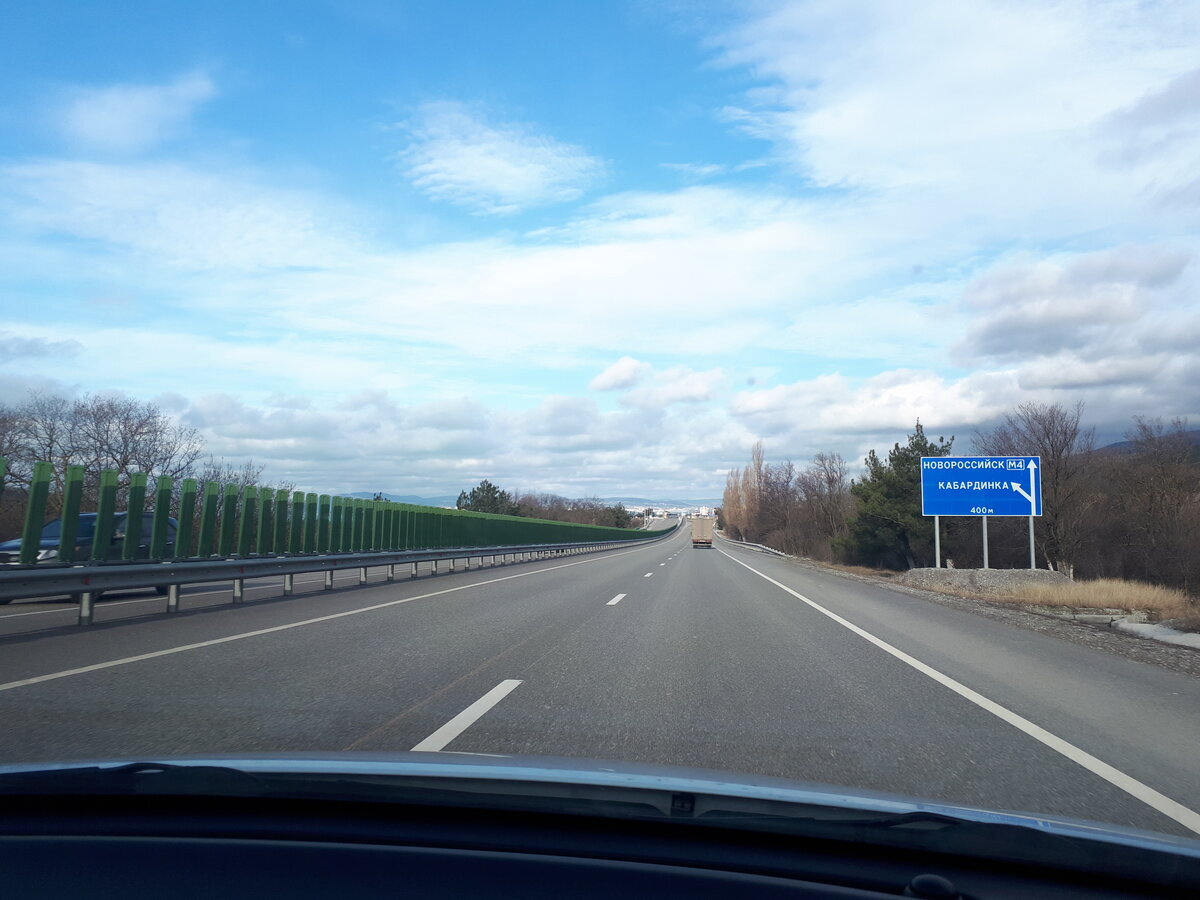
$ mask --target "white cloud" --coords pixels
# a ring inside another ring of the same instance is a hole
[[[976,248],[1020,234],[1025,241],[1059,240],[1066,234],[1093,231],[1099,222],[1130,230],[1160,226],[1149,197],[1196,176],[1176,155],[1134,172],[1114,169],[1100,160],[1108,133],[1096,127],[1120,111],[1130,109],[1121,128],[1131,128],[1164,106],[1182,112],[1191,80],[1178,81],[1195,67],[1195,47],[1200,35],[1200,6],[1174,2],[1134,15],[1122,4],[1087,2],[1058,3],[942,0],[906,5],[883,0],[817,0],[805,3],[776,2],[715,41],[726,64],[749,68],[763,82],[730,117],[757,136],[774,142],[776,162],[799,173],[815,185],[838,191],[838,201],[870,205],[876,226],[918,234],[936,251],[967,236]],[[1194,153],[1194,140],[1181,145]]]
[[[663,162],[686,178],[725,177],[717,184],[603,195],[539,232],[431,244],[379,228],[370,214],[255,171],[161,162],[118,165],[83,159],[14,162],[0,176],[8,230],[0,242],[0,265],[13,285],[68,283],[58,296],[132,297],[121,328],[112,309],[61,317],[51,329],[21,328],[31,341],[79,341],[84,350],[55,369],[46,355],[21,360],[34,371],[164,397],[202,423],[217,453],[259,456],[308,485],[454,491],[490,476],[508,486],[606,494],[632,483],[711,491],[714,471],[740,463],[758,435],[778,458],[834,448],[853,458],[902,438],[918,415],[933,428],[970,429],[1022,400],[1086,400],[1093,421],[1115,423],[1133,413],[1197,415],[1200,277],[1181,248],[1196,246],[1190,203],[1200,202],[1195,58],[1200,6],[1167,2],[1132,14],[1120,4],[932,0],[929,4],[821,1],[756,5],[743,27],[715,39],[725,59],[761,80],[727,120],[773,143],[774,178],[738,185],[737,167]],[[457,103],[421,106],[407,125],[411,143],[399,162],[421,192],[475,212],[496,215],[580,198],[606,171],[589,151]],[[130,127],[80,126],[73,138],[87,149],[121,149],[104,136],[127,133],[126,149],[148,148],[182,131],[206,88],[107,89],[108,123],[126,115]],[[591,391],[623,391],[619,398],[546,394],[589,379]],[[759,370],[769,379],[730,397],[730,384]]]
[[[79,88],[73,91],[70,99],[58,113],[58,126],[67,139],[92,149],[115,152],[131,152],[150,148],[183,132],[196,106],[216,95],[215,85],[205,72],[196,71],[185,74],[166,84],[120,84],[97,88]]]
[[[726,377],[721,368],[701,372],[682,366],[676,366],[656,374],[651,383],[630,391],[621,398],[621,403],[628,406],[652,409],[665,407],[678,403],[698,404],[714,399],[718,388],[724,384]]]
[[[1038,358],[1068,351],[1095,359],[1129,360],[1131,341],[1146,330],[1159,331],[1162,323],[1156,312],[1178,321],[1184,313],[1174,305],[1172,287],[1180,278],[1192,257],[1188,251],[1166,247],[1124,246],[1068,259],[999,264],[972,281],[963,293],[966,304],[975,314],[974,321],[956,350],[962,360]]]
[[[623,356],[590,381],[588,387],[592,390],[615,390],[628,388],[632,386],[652,369],[648,363],[639,361],[629,356]]]
[[[250,270],[292,267],[335,267],[351,251],[339,221],[346,217],[340,206],[307,193],[267,187],[252,173],[204,170],[173,163],[120,164],[69,160],[46,160],[12,164],[0,170],[0,196],[6,195],[8,211],[16,223],[27,230],[103,242],[117,252],[128,251],[153,259],[154,264],[196,269]]]
[[[0,365],[19,359],[39,358],[60,359],[75,355],[83,351],[83,345],[75,340],[54,341],[44,337],[34,337],[16,334],[6,331],[0,331]]]
[[[405,172],[416,187],[435,200],[449,202],[483,214],[508,214],[529,208],[575,200],[605,171],[602,161],[573,144],[564,143],[517,122],[490,123],[465,105],[454,101],[423,104],[406,126],[414,141],[400,156]]]
[[[663,167],[675,171],[688,178],[695,180],[700,180],[724,173],[726,169],[722,165],[711,163],[662,163]]]

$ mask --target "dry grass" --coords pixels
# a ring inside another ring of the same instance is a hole
[[[815,561],[817,565],[828,568],[859,575],[880,578],[894,578],[903,573],[886,569],[876,568],[819,561]]]
[[[1045,606],[1054,606],[1080,608],[1121,609],[1128,611],[1142,610],[1153,613],[1158,619],[1180,618],[1197,612],[1185,593],[1179,590],[1143,583],[1118,579],[1098,579],[1057,584],[1031,584],[1015,587],[1007,598],[1022,602]]]
[[[1094,580],[1043,584],[1031,583],[1016,585],[1002,592],[998,590],[965,589],[961,586],[939,588],[931,584],[924,589],[995,602],[1007,602],[1045,607],[1122,610],[1128,613],[1144,611],[1152,621],[1171,621],[1171,626],[1184,630],[1200,632],[1200,600],[1191,598],[1181,590],[1121,579],[1098,579]],[[898,577],[904,573],[866,567],[820,562],[821,566],[859,575],[888,579]]]

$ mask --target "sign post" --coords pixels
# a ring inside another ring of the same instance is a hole
[[[936,563],[940,568],[940,516],[965,516],[980,517],[983,542],[983,568],[989,568],[987,521],[988,516],[1025,517],[1029,518],[1030,568],[1036,567],[1033,520],[1043,512],[1040,478],[1040,457],[1034,456],[1015,457],[921,457],[921,483],[922,515],[934,517]]]

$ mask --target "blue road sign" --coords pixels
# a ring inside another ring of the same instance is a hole
[[[1018,457],[922,457],[921,463],[922,516],[1041,516],[1043,511],[1040,472],[1041,462],[1038,456]]]

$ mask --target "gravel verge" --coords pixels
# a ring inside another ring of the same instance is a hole
[[[1102,622],[1090,622],[1047,611],[1040,611],[1012,603],[988,601],[904,584],[896,577],[875,577],[846,572],[811,561],[790,557],[789,563],[845,578],[873,584],[1032,631],[1069,641],[1073,643],[1185,674],[1200,677],[1200,650],[1166,643],[1112,627]],[[942,570],[961,574],[964,587],[971,585],[969,570]],[[1003,578],[1005,570],[993,570]],[[1044,575],[1063,577],[1057,573],[1048,572]],[[1024,570],[1024,577],[1030,577],[1030,570]],[[985,573],[985,581],[991,573]]]

